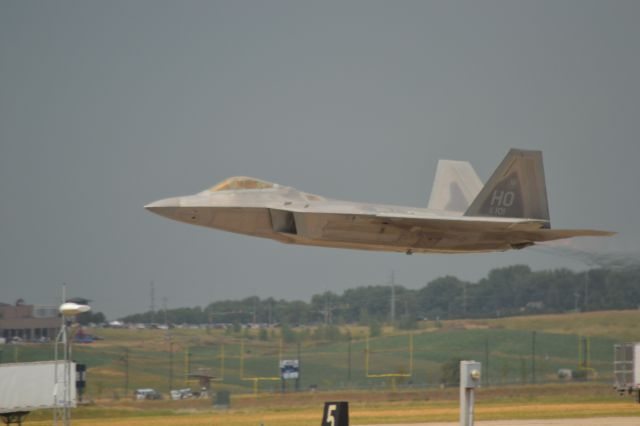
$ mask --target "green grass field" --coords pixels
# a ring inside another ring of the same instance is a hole
[[[253,377],[278,377],[278,358],[301,360],[301,389],[314,385],[320,390],[350,388],[381,389],[390,385],[389,379],[366,377],[366,328],[351,327],[352,340],[349,351],[349,342],[305,342],[299,347],[295,344],[281,345],[277,336],[266,342],[257,340],[257,331],[252,330],[250,338],[226,335],[221,331],[172,329],[170,335],[164,330],[137,330],[101,329],[88,331],[105,338],[92,344],[74,345],[74,360],[88,365],[87,398],[92,399],[119,399],[137,388],[151,387],[165,393],[171,388],[197,387],[194,382],[185,383],[185,372],[204,369],[223,380],[213,383],[214,390],[227,389],[235,393],[251,393],[254,385]],[[413,332],[413,370],[410,378],[398,378],[397,385],[410,384],[421,387],[436,387],[440,385],[442,364],[453,358],[473,359],[483,362],[485,385],[525,384],[533,381],[532,331],[536,331],[535,374],[537,383],[557,381],[557,369],[562,368],[577,368],[579,361],[579,336],[589,336],[589,364],[597,380],[610,383],[611,376],[613,343],[640,339],[640,335],[635,326],[640,316],[640,311],[612,311],[590,313],[523,317],[466,321],[444,321],[438,328],[432,323],[421,324],[422,328]],[[407,332],[395,332],[386,327],[382,336],[370,340],[369,373],[374,374],[409,373],[409,336]],[[2,351],[2,362],[46,360],[53,357],[52,345],[5,345]],[[280,391],[280,381],[259,381],[259,391],[268,393]],[[244,355],[241,356],[241,341],[244,340]]]

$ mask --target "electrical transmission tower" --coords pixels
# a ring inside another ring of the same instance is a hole
[[[155,318],[155,288],[154,283],[152,280],[150,283],[150,314],[149,323],[153,323]]]

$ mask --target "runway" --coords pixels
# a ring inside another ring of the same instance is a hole
[[[515,420],[476,421],[475,426],[604,426],[635,426],[640,425],[640,417],[601,417],[597,418],[552,419]],[[364,425],[367,426],[458,426],[460,422],[437,422],[435,423],[412,423],[376,425]]]

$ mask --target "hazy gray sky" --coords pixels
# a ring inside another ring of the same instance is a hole
[[[484,255],[407,255],[294,246],[176,223],[145,212],[143,205],[161,198],[198,192],[232,175],[254,176],[334,198],[405,205],[426,205],[438,157],[470,161],[485,180],[510,147],[543,150],[553,227],[619,230],[620,236],[593,244],[600,250],[635,250],[639,247],[640,181],[640,2],[634,1],[207,1],[0,1],[0,301],[11,303],[21,296],[31,303],[57,303],[62,282],[68,283],[70,294],[94,299],[94,308],[113,318],[149,308],[149,281],[155,281],[157,306],[167,296],[169,307],[204,305],[211,301],[252,295],[307,299],[313,293],[387,282],[393,268],[398,282],[414,289],[445,273],[476,281],[494,267],[526,262],[534,268],[585,267],[576,261],[530,250]]]

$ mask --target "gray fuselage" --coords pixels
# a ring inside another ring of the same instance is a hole
[[[453,213],[420,208],[347,202],[335,200],[301,192],[293,188],[276,185],[272,188],[231,190],[216,192],[205,191],[196,195],[166,199],[146,206],[148,210],[163,216],[186,223],[242,234],[271,239],[286,243],[358,249],[406,252],[440,252],[445,253],[499,251],[524,247],[533,243],[527,235],[510,230],[510,225],[526,222],[520,219],[476,217],[467,217]],[[541,228],[544,224],[537,220],[535,228]]]

